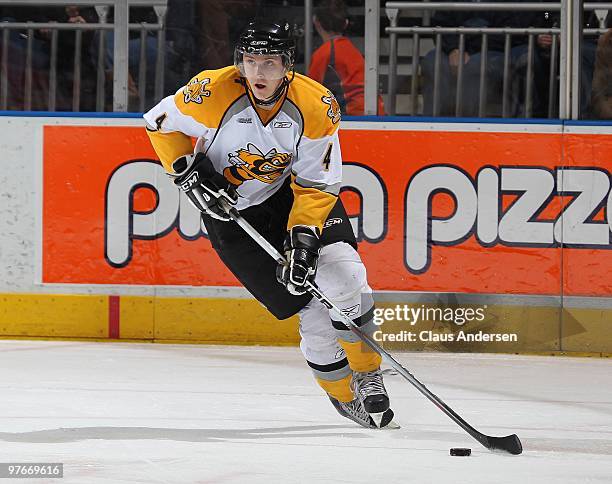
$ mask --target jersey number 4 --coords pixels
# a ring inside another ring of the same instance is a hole
[[[167,113],[163,113],[163,114],[159,116],[155,119],[156,129],[159,130],[161,129],[163,123],[167,116]]]
[[[323,160],[322,162],[325,171],[329,171],[329,167],[331,162],[331,158],[332,144],[330,143],[327,150]]]

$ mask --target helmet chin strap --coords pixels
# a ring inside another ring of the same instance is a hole
[[[278,101],[282,96],[289,85],[293,80],[295,76],[295,71],[293,68],[291,72],[292,74],[291,79],[289,79],[285,76],[280,84],[269,99],[263,100],[257,98],[250,87],[249,88],[256,104],[262,106],[268,106],[272,105]]]

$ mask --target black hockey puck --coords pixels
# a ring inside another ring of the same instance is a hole
[[[453,456],[470,456],[471,454],[471,449],[469,448],[451,448],[450,451],[450,455]]]

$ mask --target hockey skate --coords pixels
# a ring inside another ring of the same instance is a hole
[[[390,408],[389,398],[383,383],[382,371],[379,369],[371,372],[354,372],[351,384],[353,390],[357,398],[361,403],[363,408],[368,414],[378,428],[389,426],[391,428],[400,428],[393,420],[393,412]]]
[[[376,428],[375,423],[368,413],[363,408],[362,404],[357,398],[349,402],[341,402],[330,396],[329,395],[330,400],[340,415],[350,419],[362,426],[368,428]]]

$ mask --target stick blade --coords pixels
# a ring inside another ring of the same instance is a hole
[[[523,448],[520,440],[516,434],[512,434],[504,437],[487,437],[487,443],[486,447],[490,450],[502,451],[509,453],[513,455],[518,455],[522,453]]]

